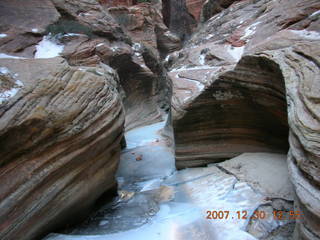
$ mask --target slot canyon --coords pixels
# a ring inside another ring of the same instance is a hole
[[[320,240],[320,0],[0,0],[0,240],[11,240],[172,240]]]

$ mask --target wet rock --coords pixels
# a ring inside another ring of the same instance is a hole
[[[11,93],[3,98],[3,87],[1,83],[0,123],[0,158],[1,174],[0,179],[2,183],[0,197],[0,238],[4,240],[19,239],[35,239],[48,232],[66,223],[71,223],[86,213],[101,194],[115,185],[114,175],[119,161],[120,143],[123,135],[124,113],[119,95],[116,89],[118,84],[110,67],[103,65],[96,67],[70,67],[63,58],[41,59],[4,59],[0,61],[1,68],[0,81],[10,78],[19,86],[9,86]]]

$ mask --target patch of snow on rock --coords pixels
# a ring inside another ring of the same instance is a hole
[[[292,32],[300,36],[301,37],[312,40],[320,40],[320,33],[315,31],[310,31],[303,29],[305,30],[289,30]]]
[[[7,34],[1,33],[0,36],[0,38],[4,38],[7,37]]]
[[[38,33],[39,31],[39,29],[35,28],[34,27],[31,31],[34,33]]]
[[[36,47],[35,59],[36,58],[52,58],[58,56],[63,51],[64,47],[63,45],[60,45],[55,42],[50,36],[44,36],[42,41],[40,41]]]
[[[19,59],[24,59],[26,58],[15,56],[9,55],[2,53],[0,53],[0,58],[4,58]]]
[[[234,47],[230,45],[228,45],[227,48],[227,52],[237,61],[239,61],[241,58],[243,54],[244,50],[244,46],[240,47]]]
[[[320,10],[319,10],[315,12],[310,15],[310,17],[317,16],[315,15],[320,15]]]
[[[99,47],[104,45],[106,43],[99,43],[99,45],[98,43],[96,47]]]
[[[10,89],[6,90],[2,92],[0,92],[0,104],[1,104],[6,101],[15,96],[24,85],[23,84],[20,80],[16,80],[14,85],[15,86]],[[0,75],[11,75],[10,71],[5,67],[0,67]],[[13,76],[15,76],[14,74]]]
[[[244,36],[243,36],[239,39],[244,39],[254,34],[255,32],[255,30],[258,24],[259,26],[260,22],[257,22],[249,26],[245,29],[245,33]]]

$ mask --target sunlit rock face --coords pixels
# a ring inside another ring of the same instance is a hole
[[[4,240],[21,239],[34,239],[67,222],[72,222],[87,211],[101,194],[115,186],[114,174],[118,165],[120,150],[120,141],[123,136],[124,113],[117,89],[117,75],[110,67],[103,65],[96,67],[70,67],[63,58],[41,59],[2,59],[0,63],[1,69],[0,78],[1,82],[0,91],[1,100],[0,107],[0,175],[1,186],[0,197],[0,238]]]
[[[173,84],[172,112],[176,144],[176,164],[178,168],[205,164],[245,152],[254,152],[261,148],[265,151],[275,152],[287,150],[287,132],[290,131],[289,144],[289,166],[296,193],[296,206],[303,216],[298,222],[296,229],[296,239],[319,239],[319,165],[318,139],[319,131],[318,103],[319,95],[318,89],[319,75],[319,53],[320,29],[319,12],[320,6],[318,1],[255,1],[257,2],[242,1],[233,4],[227,9],[211,18],[200,31],[195,34],[184,49],[171,55],[167,60]],[[287,120],[289,124],[289,131],[286,125]]]

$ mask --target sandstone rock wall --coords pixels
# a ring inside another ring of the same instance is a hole
[[[116,75],[111,68],[105,65],[98,67],[70,67],[62,58],[36,60],[4,59],[0,61],[2,72],[0,76],[2,81],[19,81],[19,87],[16,87],[16,95],[1,99],[0,112],[0,179],[1,183],[0,200],[0,238],[4,240],[21,239],[35,239],[67,221],[71,222],[87,212],[101,194],[115,185],[114,175],[119,160],[120,142],[123,136],[124,113],[119,95],[116,89],[117,85]],[[1,94],[9,90],[7,86],[1,85]]]
[[[186,3],[188,10],[193,16],[198,22],[200,19],[200,15],[201,11],[204,1],[205,0],[187,0]]]
[[[184,49],[170,55],[167,60],[173,84],[172,113],[176,143],[176,167],[184,167],[200,165],[230,157],[235,152],[257,151],[261,146],[263,151],[271,151],[286,150],[286,132],[290,132],[289,141],[290,146],[288,156],[289,170],[296,194],[295,210],[301,212],[301,218],[297,220],[295,239],[320,239],[319,228],[320,222],[319,199],[320,193],[318,177],[319,173],[319,108],[318,103],[319,93],[318,88],[319,76],[320,6],[318,1],[242,1],[233,4],[228,8],[210,19],[199,32],[195,33]],[[289,130],[286,125],[286,114],[288,116]]]
[[[164,20],[165,23],[172,32],[178,35],[181,40],[184,41],[188,40],[191,36],[191,35],[197,24],[195,19],[189,12],[187,8],[186,1],[187,0],[164,0],[162,1],[163,7],[162,12]]]

